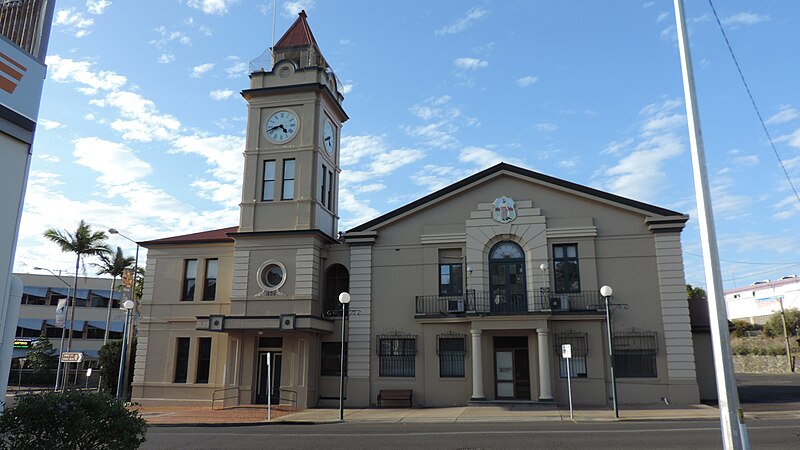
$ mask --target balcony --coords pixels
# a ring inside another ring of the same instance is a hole
[[[554,294],[545,289],[538,291],[516,294],[498,294],[492,295],[487,292],[477,292],[471,289],[466,295],[448,296],[416,296],[415,318],[435,318],[479,316],[540,315],[552,315],[601,314],[605,311],[599,291],[585,291],[577,293]]]

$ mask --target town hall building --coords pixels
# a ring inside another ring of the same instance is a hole
[[[577,404],[609,405],[611,392],[608,328],[610,324],[619,403],[699,402],[698,377],[712,376],[696,368],[693,335],[685,286],[680,237],[688,216],[504,163],[493,166],[352,229],[339,233],[338,217],[341,129],[348,119],[338,83],[302,14],[273,48],[274,59],[268,70],[254,70],[243,96],[249,105],[240,219],[238,226],[142,242],[148,253],[132,391],[134,401],[144,404],[242,405],[277,402],[301,408],[332,406],[338,403],[342,339],[345,335],[345,406],[354,407],[377,406],[381,390],[411,390],[412,406],[443,406],[502,401],[567,403],[567,370]],[[612,287],[609,325],[600,288],[605,285]],[[344,315],[337,297],[347,291],[352,299]],[[562,354],[562,344],[572,344],[569,370]]]

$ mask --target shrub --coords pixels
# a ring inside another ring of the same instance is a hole
[[[101,389],[112,394],[116,393],[119,371],[119,367],[122,345],[122,340],[110,340],[100,348],[98,353],[101,378]],[[134,336],[131,352],[131,363],[128,367],[129,375],[128,380],[127,393],[131,392],[131,384],[133,376],[134,366],[133,362],[137,343],[137,339]]]
[[[75,390],[63,393],[53,392],[26,395],[19,398],[17,404],[0,415],[0,449],[136,449],[144,442],[147,424],[137,411],[129,411],[122,402],[106,394],[98,394]]]
[[[746,332],[753,329],[753,325],[749,322],[745,320],[739,319],[730,320],[734,326],[734,330],[731,334],[732,337],[744,337],[746,334]]]
[[[764,326],[764,334],[768,336],[783,336],[783,325],[780,314],[781,313],[777,312],[771,315]],[[790,309],[786,309],[784,313],[786,322],[787,331],[790,336],[795,333],[796,328],[800,325],[800,310],[792,308]]]
[[[731,341],[731,352],[735,355],[753,355],[768,356],[785,355],[786,351],[785,339],[776,337],[775,338],[763,337],[745,337],[743,338],[733,338]],[[798,345],[790,341],[790,348],[793,354],[799,353]]]

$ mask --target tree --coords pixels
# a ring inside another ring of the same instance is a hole
[[[754,328],[752,324],[746,320],[738,319],[732,319],[731,322],[735,328],[731,334],[732,337],[742,337],[746,336],[747,332]]]
[[[107,235],[102,231],[93,231],[90,225],[81,220],[74,234],[67,231],[57,230],[52,228],[45,231],[43,236],[47,239],[57,244],[64,253],[74,253],[76,257],[74,281],[70,311],[70,327],[68,335],[67,351],[71,351],[71,346],[73,334],[74,312],[75,297],[77,290],[79,271],[83,265],[83,272],[86,273],[84,259],[88,256],[97,256],[112,252],[106,243]],[[65,369],[65,378],[67,372]]]
[[[783,325],[780,312],[775,312],[768,319],[764,326],[764,334],[768,336],[783,336]],[[800,324],[800,310],[793,308],[784,310],[787,331],[789,335],[793,334]]]
[[[698,287],[694,287],[690,284],[686,284],[686,289],[689,302],[692,301],[707,300],[707,295],[703,288]]]
[[[99,349],[98,354],[101,378],[101,390],[115,394],[118,381],[119,370],[119,366],[121,358],[122,344],[122,340],[110,340]],[[128,380],[132,380],[134,366],[132,363],[128,366],[129,374]],[[132,345],[132,355],[137,345],[137,339],[134,337]],[[130,385],[127,391],[130,392]]]
[[[32,370],[35,381],[40,382],[45,382],[50,374],[52,368],[56,367],[57,359],[52,344],[44,333],[37,340],[33,342],[32,347],[27,356],[27,364]]]
[[[111,293],[108,304],[106,324],[104,338],[104,344],[108,342],[110,322],[111,313],[113,302],[113,293],[115,289],[115,284],[117,277],[121,277],[125,269],[130,268],[134,263],[134,257],[125,257],[121,248],[117,246],[116,251],[113,256],[109,253],[105,253],[98,255],[102,263],[93,265],[100,268],[97,274],[105,274],[112,275]]]

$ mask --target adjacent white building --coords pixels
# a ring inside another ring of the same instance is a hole
[[[764,324],[772,313],[780,311],[782,303],[784,309],[800,309],[800,276],[790,275],[774,281],[759,281],[745,287],[729,290],[725,292],[728,320],[739,319],[747,320],[753,324]]]

